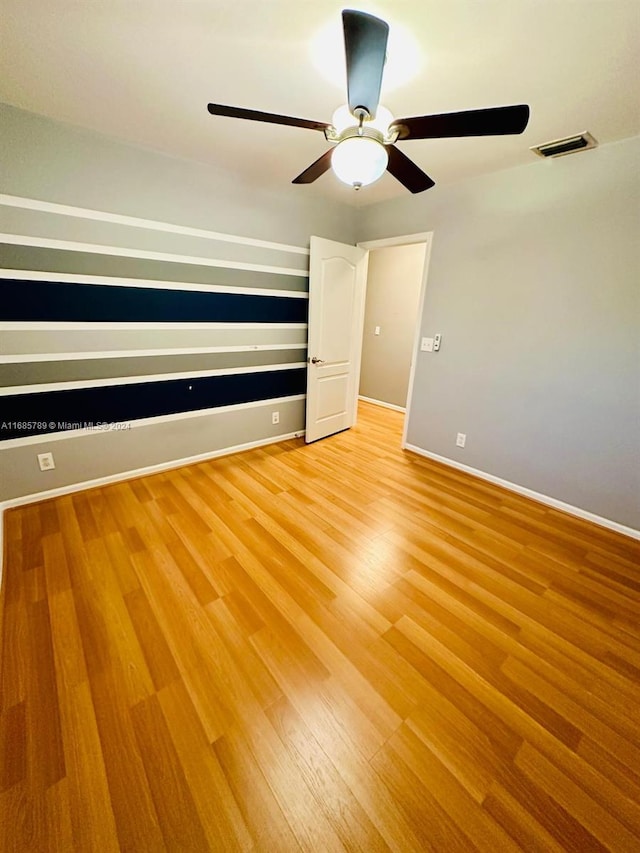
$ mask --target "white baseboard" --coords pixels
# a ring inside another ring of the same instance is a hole
[[[297,431],[218,450],[140,468],[81,482],[69,484],[53,489],[13,498],[0,503],[0,586],[1,588],[4,562],[3,540],[4,526],[4,510],[89,489],[181,467],[191,464],[237,453],[283,441],[304,436],[304,431]]]
[[[390,409],[396,411],[403,413],[406,413],[406,408],[398,406],[394,404],[372,398],[360,395],[359,394],[358,399],[369,403]]]
[[[474,476],[551,507],[634,539],[640,540],[640,531],[556,499],[466,465],[457,461],[431,452],[410,444],[404,444],[403,448],[423,457],[443,464]]]

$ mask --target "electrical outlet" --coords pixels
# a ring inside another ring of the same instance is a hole
[[[276,411],[272,413],[272,424],[275,425],[279,424],[280,420],[279,412],[277,411]]]
[[[38,463],[41,471],[45,471],[55,469],[55,464],[54,459],[52,453],[42,453],[37,455]]]
[[[466,434],[461,433],[457,433],[456,444],[457,447],[463,448],[465,447],[466,439]]]

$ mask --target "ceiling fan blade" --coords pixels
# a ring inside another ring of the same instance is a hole
[[[391,124],[390,131],[397,127],[400,131],[399,139],[422,139],[517,134],[522,133],[527,126],[530,112],[528,105],[515,105],[458,112],[397,119]]]
[[[329,123],[309,120],[236,107],[215,104],[209,103],[207,109],[213,115],[244,119],[269,123],[322,131],[329,127]]]
[[[348,98],[349,109],[353,114],[359,108],[363,108],[374,119],[379,101],[389,29],[388,24],[380,19],[362,12],[345,9],[342,13],[346,59]]]
[[[332,148],[326,152],[292,181],[295,184],[308,184],[313,182],[331,168],[331,156],[334,149]]]
[[[385,146],[389,156],[387,170],[411,192],[415,194],[426,190],[434,186],[435,182],[401,151],[395,145]]]

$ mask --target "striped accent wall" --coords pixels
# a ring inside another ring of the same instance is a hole
[[[209,439],[198,441],[197,454],[219,453],[229,441],[221,420],[232,414],[239,445],[304,431],[309,254],[306,248],[131,217],[0,195],[0,451],[54,442],[94,436],[97,447],[107,432],[144,427],[143,463],[160,464],[166,451],[166,428],[157,430],[159,445],[149,458],[149,448],[154,446],[153,426],[195,418]],[[101,477],[123,469],[112,435],[106,461],[90,473]],[[193,456],[193,430],[187,432],[180,459]],[[273,425],[270,412],[283,408],[285,427]],[[14,496],[0,491],[0,500]],[[14,472],[13,492],[20,477]]]

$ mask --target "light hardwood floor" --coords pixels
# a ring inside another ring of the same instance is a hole
[[[0,850],[9,851],[294,851],[564,851],[640,851],[640,641],[640,544],[400,450],[402,416],[364,403],[357,428],[308,447],[298,440],[8,511],[2,613]]]

